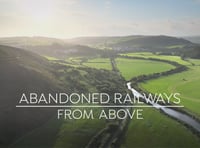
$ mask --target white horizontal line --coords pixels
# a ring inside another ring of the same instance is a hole
[[[92,105],[16,105],[16,107],[21,108],[103,108],[101,107],[108,108],[120,108],[127,107],[132,108],[130,107],[143,108],[152,108],[157,107],[164,108],[162,107],[175,108],[181,108],[185,106],[177,105],[169,105],[163,106],[157,105],[153,106],[149,105],[150,106],[146,106],[142,105],[144,106],[134,105],[136,106],[132,105],[99,105],[101,106],[94,105],[96,106]]]

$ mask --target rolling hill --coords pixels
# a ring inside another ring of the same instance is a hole
[[[99,50],[82,45],[69,43],[67,41],[60,39],[44,37],[9,37],[7,38],[0,38],[0,45],[4,45],[9,46],[20,48],[36,53],[40,55],[51,56],[62,59],[64,59],[71,56],[88,56],[97,55],[99,52]]]
[[[63,133],[61,127],[64,126],[66,131],[72,130],[70,136],[64,134],[67,138],[74,137],[81,140],[86,145],[95,134],[99,130],[100,126],[88,127],[88,129],[83,131],[82,127],[84,123],[73,120],[67,120],[65,121],[56,119],[56,108],[16,108],[23,93],[52,94],[60,92],[74,93],[101,92],[112,93],[116,91],[119,92],[125,92],[125,81],[116,73],[112,71],[100,69],[100,70],[87,67],[73,67],[56,63],[52,63],[39,55],[23,49],[0,45],[0,88],[1,92],[0,97],[0,147],[27,147],[27,145],[34,148],[39,146],[42,147],[53,147],[59,138],[59,132]],[[74,143],[67,143],[63,138],[63,144],[68,145],[67,147],[78,144],[78,142]],[[75,132],[71,129],[65,128],[71,125],[71,124],[75,126]]]
[[[189,53],[192,51],[197,51],[198,44],[193,43],[183,38],[179,38],[175,37],[161,35],[159,36],[148,36],[136,35],[134,36],[127,36],[105,37],[82,37],[64,40],[60,39],[41,37],[18,37],[4,38],[0,38],[0,44],[16,47],[22,48],[36,53],[40,55],[50,56],[55,57],[60,59],[64,59],[69,57],[78,56],[76,57],[84,56],[88,57],[92,56],[96,56],[103,53],[101,49],[106,49],[113,50],[119,52],[154,52],[158,52],[162,54],[178,55],[181,56],[183,55],[187,57],[195,57]]]
[[[24,135],[28,132],[42,125],[50,119],[55,110],[43,109],[18,108],[15,107],[18,103],[21,97],[22,93],[28,93],[32,92],[39,93],[43,92],[46,93],[52,92],[60,90],[57,80],[53,77],[53,70],[50,65],[46,60],[35,54],[25,51],[21,49],[17,49],[12,47],[4,46],[0,45],[0,91],[1,89],[0,100],[1,104],[0,105],[0,146],[6,146],[10,144],[20,137]]]
[[[0,38],[0,45],[7,45],[20,48],[25,48],[29,46],[48,45],[55,44],[53,43],[65,44],[65,42],[63,40],[55,38],[43,37],[38,36],[32,37],[27,37],[23,36],[25,37],[4,37]]]
[[[138,36],[133,36],[115,37],[87,37],[77,38],[70,40],[69,41],[69,42],[83,44],[83,45],[98,46],[105,46],[112,47],[113,50],[139,50],[147,48],[164,48],[162,47],[171,48],[178,48],[191,45],[192,43],[182,38],[179,38],[167,36],[142,36],[136,35]]]
[[[119,52],[150,52],[162,54],[172,55],[176,55],[186,57],[196,58],[200,58],[199,53],[200,53],[199,46],[199,45],[183,38],[179,38],[175,37],[161,35],[159,36],[142,36],[138,35],[136,36],[106,37],[88,37],[76,38],[69,40],[68,41],[68,42],[72,42],[74,44],[78,43],[80,44],[103,49],[110,49],[115,50]]]
[[[190,41],[194,43],[200,44],[200,36],[187,36],[189,37],[184,37],[185,39]]]

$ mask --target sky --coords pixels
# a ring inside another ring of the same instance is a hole
[[[136,35],[160,35],[183,36],[193,36],[200,35],[200,0],[0,0],[0,37],[17,36],[44,36],[60,38],[70,38],[84,36],[113,36]]]

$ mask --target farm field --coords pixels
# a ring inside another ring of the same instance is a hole
[[[200,145],[199,139],[187,129],[179,123],[176,121],[162,114],[157,110],[153,108],[143,108],[143,115],[144,119],[142,120],[132,120],[129,125],[126,136],[125,135],[125,140],[121,148],[125,148],[140,147],[164,147],[168,146],[173,148],[174,147],[199,147]]]
[[[200,80],[199,73],[200,75],[200,70],[199,66],[188,66],[189,68],[189,70],[181,73],[171,75],[167,77],[162,77],[154,80],[150,80],[144,83],[140,84],[141,87],[146,90],[152,93],[164,93],[162,92],[171,93],[180,93],[181,102],[180,104],[184,105],[186,110],[193,114],[198,115],[196,116],[200,117],[200,113],[199,106],[200,100],[199,98],[200,94],[199,90],[200,84]],[[196,61],[196,65],[198,62],[200,61]]]
[[[158,56],[151,53],[147,53],[143,52],[145,53],[129,53],[125,55],[131,56],[135,56],[147,58],[154,58],[168,60],[174,61],[184,65],[188,67],[189,68],[187,71],[176,74],[170,75],[166,77],[163,77],[145,82],[141,84],[140,83],[140,87],[149,92],[154,93],[164,93],[164,92],[169,94],[172,93],[180,93],[181,97],[181,102],[180,104],[185,106],[185,110],[199,117],[200,117],[199,103],[200,101],[199,99],[200,93],[198,88],[200,87],[200,76],[199,78],[200,70],[199,66],[200,64],[200,60],[194,59],[190,59],[182,60],[180,57],[176,56]]]
[[[150,58],[160,59],[164,60],[173,61],[183,65],[190,65],[192,64],[187,61],[182,60],[181,57],[177,56],[161,55],[156,55],[152,53],[148,52],[135,52],[137,53],[133,52],[135,53],[130,53],[122,54],[120,55],[134,57]]]
[[[44,56],[46,59],[53,63],[56,63],[62,65],[75,67],[79,67],[83,66],[79,63],[81,63],[81,59],[79,57],[73,58],[69,58],[64,60],[55,58],[56,57],[48,56]]]
[[[125,140],[121,148],[130,148],[134,145],[136,147],[147,147],[147,143],[149,147],[163,147],[170,144],[170,147],[199,147],[200,143],[198,138],[193,134],[185,127],[181,124],[165,115],[162,114],[157,110],[153,108],[144,108],[143,114],[144,118],[143,120],[132,120],[130,123]],[[200,71],[199,66],[199,60],[189,59],[188,58],[186,62],[173,55],[174,59],[179,59],[178,62],[188,66],[189,70],[181,73],[170,75],[166,77],[162,77],[158,79],[148,81],[139,85],[139,86],[143,88],[149,92],[156,93],[161,93],[165,92],[172,93],[178,91],[181,95],[181,101],[185,108],[194,114],[200,114],[199,109],[199,103],[198,96],[200,96],[198,89],[200,80],[199,75]],[[140,64],[136,62],[138,60],[128,59],[119,59],[125,63],[123,63],[120,68],[118,59],[116,59],[117,66],[123,76],[127,79],[139,75],[146,74],[150,74],[149,69],[151,69],[151,73],[158,72],[157,70],[162,70],[157,67],[162,67],[163,72],[171,68],[169,67],[164,68],[165,63],[159,62],[153,66],[151,62],[149,62],[142,60],[145,63]],[[137,74],[129,67],[134,67],[140,69]],[[167,61],[167,55],[163,58]],[[186,98],[188,94],[191,97]],[[182,139],[186,139],[184,143]],[[148,68],[152,66],[155,68]],[[156,57],[159,58],[159,56]]]
[[[103,69],[112,70],[112,68],[111,63],[109,58],[97,58],[93,59],[88,59],[88,61],[84,62],[83,65],[86,66],[99,69]]]
[[[175,67],[171,65],[166,63],[154,61],[146,60],[130,59],[122,58],[118,58],[114,61],[116,61],[116,64],[123,77],[127,80],[129,80],[134,77],[145,74],[152,74],[156,72],[161,72],[169,70]]]

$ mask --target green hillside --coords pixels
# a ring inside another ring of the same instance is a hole
[[[91,138],[100,130],[105,127],[105,120],[56,120],[56,108],[15,108],[21,97],[22,93],[30,93],[32,92],[40,94],[42,93],[46,94],[51,93],[62,92],[73,93],[71,92],[81,93],[104,92],[112,95],[115,91],[120,92],[125,92],[125,80],[120,77],[117,73],[108,70],[98,69],[94,69],[87,67],[74,67],[67,65],[62,65],[58,63],[53,63],[38,55],[22,49],[5,46],[0,45],[0,81],[2,85],[0,85],[1,92],[0,99],[1,103],[0,108],[0,147],[5,147],[9,146],[14,147],[24,147],[28,146],[33,148],[38,147],[52,147],[56,145],[60,147],[69,147],[73,148],[80,147],[87,145]],[[76,142],[70,140],[70,136],[76,138]],[[98,113],[98,110],[94,111]]]
[[[0,145],[7,145],[11,143],[31,130],[38,127],[48,121],[52,116],[55,110],[43,109],[29,109],[25,108],[21,109],[15,107],[20,99],[22,93],[36,92],[38,93],[42,92],[46,93],[55,91],[60,90],[57,80],[54,77],[52,72],[53,70],[48,62],[44,59],[32,53],[23,50],[5,46],[0,46],[0,80],[1,84],[0,87],[1,93],[0,98],[1,102],[0,109],[1,114],[0,115]]]

